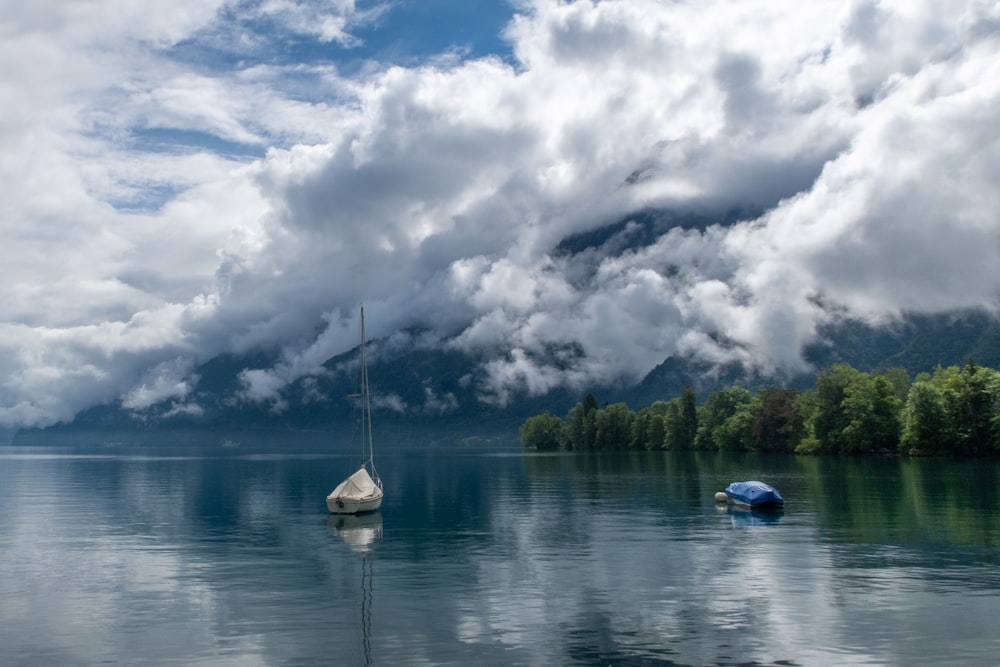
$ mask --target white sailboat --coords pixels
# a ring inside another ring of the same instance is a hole
[[[356,514],[378,510],[381,506],[383,495],[382,483],[375,469],[373,459],[373,443],[371,417],[371,406],[368,379],[365,339],[364,310],[362,306],[361,313],[361,337],[360,350],[361,372],[361,391],[360,398],[362,414],[361,421],[362,463],[360,468],[341,483],[327,496],[326,503],[329,511],[334,514]]]

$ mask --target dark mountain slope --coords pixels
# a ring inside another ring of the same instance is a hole
[[[202,409],[202,413],[176,412],[170,404],[141,412],[130,412],[116,405],[102,405],[83,412],[72,424],[18,432],[15,443],[43,442],[57,434],[113,429],[148,433],[178,429],[207,429],[221,433],[292,430],[323,432],[350,422],[354,414],[349,396],[356,392],[356,354],[352,351],[328,361],[322,374],[300,378],[285,389],[277,401],[254,403],[240,397],[239,373],[248,368],[266,368],[278,358],[273,354],[218,357],[198,369],[199,382],[192,400]],[[452,350],[412,350],[398,356],[376,355],[369,367],[380,432],[404,438],[423,432],[427,439],[495,436],[498,432],[513,436],[525,418],[546,410],[562,417],[586,392],[560,390],[538,397],[522,395],[504,407],[482,403],[475,390],[480,361]],[[865,371],[902,366],[913,376],[922,371],[932,372],[936,366],[963,365],[970,357],[982,365],[1000,369],[1000,323],[985,312],[968,312],[939,316],[911,316],[889,328],[878,328],[851,320],[825,329],[822,341],[806,349],[806,357],[818,369],[843,362]],[[781,385],[805,389],[814,385],[815,374],[786,379],[749,375],[736,366],[714,370],[702,361],[669,357],[634,387],[593,387],[589,390],[601,404],[624,401],[634,410],[661,399],[674,398],[688,385],[695,387],[700,402],[712,391],[738,383],[753,388]]]

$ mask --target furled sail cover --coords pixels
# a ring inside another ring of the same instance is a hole
[[[362,500],[378,494],[379,489],[369,474],[366,468],[362,467],[336,487],[329,497],[332,499],[357,500]]]

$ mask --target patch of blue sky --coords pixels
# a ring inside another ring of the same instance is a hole
[[[207,151],[236,159],[257,159],[265,156],[266,146],[228,141],[210,133],[187,129],[161,128],[137,128],[132,131],[131,148],[141,151],[154,152],[181,153]]]
[[[511,45],[503,36],[504,28],[514,16],[515,7],[508,0],[407,0],[398,2],[374,24],[360,26],[351,32],[364,43],[345,54],[359,60],[373,60],[407,66],[416,65],[444,53],[459,53],[463,58],[474,59],[493,54],[509,61],[513,57]]]
[[[168,128],[138,128],[131,131],[128,148],[134,151],[150,153],[185,154],[208,152],[224,156],[230,159],[248,161],[265,157],[266,146],[245,144],[228,141],[212,134],[199,131]],[[176,184],[161,182],[143,182],[124,189],[118,195],[107,198],[107,203],[121,212],[152,212],[158,210],[187,188]]]
[[[512,46],[502,34],[516,12],[514,0],[393,0],[385,11],[375,12],[386,0],[357,0],[356,16],[375,17],[346,23],[344,29],[349,39],[323,41],[317,33],[293,27],[280,15],[261,12],[257,0],[248,0],[235,5],[227,5],[206,28],[160,53],[190,70],[215,78],[260,66],[276,68],[272,86],[280,89],[283,96],[308,102],[336,102],[337,90],[324,81],[324,73],[334,69],[339,76],[352,78],[389,65],[412,67],[439,60],[443,54],[450,59],[464,60],[495,56],[510,62],[513,58]],[[135,126],[130,132],[129,149],[142,152],[182,154],[207,151],[240,161],[264,158],[267,145],[232,142],[208,132],[192,129]],[[129,196],[109,203],[121,210],[156,210],[179,193],[172,188],[147,185]],[[281,144],[281,137],[268,137],[268,142]]]
[[[362,73],[371,68],[372,63],[417,66],[446,54],[464,59],[472,59],[494,55],[509,61],[513,58],[511,46],[503,36],[504,28],[514,16],[515,8],[508,0],[398,0],[371,21],[346,24],[344,30],[352,39],[343,44],[335,40],[323,41],[318,35],[293,30],[278,17],[248,10],[239,6],[223,10],[211,25],[189,39],[171,47],[170,57],[204,72],[240,69],[257,65],[285,66],[302,65],[334,65],[341,74],[348,76]],[[357,2],[358,15],[384,4],[384,0]]]
[[[183,188],[168,184],[143,184],[145,185],[129,190],[129,196],[120,196],[108,198],[106,202],[115,209],[124,213],[151,213],[159,210],[172,199],[182,192]]]

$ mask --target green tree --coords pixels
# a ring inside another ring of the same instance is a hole
[[[569,410],[566,421],[569,448],[574,450],[585,451],[593,449],[596,436],[596,413],[598,409],[597,401],[591,394],[587,394],[584,400]]]
[[[636,415],[629,409],[625,403],[618,403],[596,410],[595,419],[596,430],[594,444],[594,448],[598,450],[615,450],[626,449],[629,443],[632,424]]]
[[[842,442],[840,451],[844,453],[875,453],[897,450],[900,442],[900,415],[901,403],[890,380],[883,375],[871,376],[860,373],[844,390],[844,397],[841,407],[846,424],[841,434]]]
[[[650,416],[649,422],[646,431],[645,449],[650,450],[658,450],[664,447],[666,428],[666,419],[665,414],[654,414]]]
[[[749,424],[746,423],[748,410],[741,411],[740,407],[749,406],[753,399],[752,393],[742,387],[731,387],[711,393],[699,410],[697,418],[697,428],[695,440],[695,448],[701,450],[734,449],[744,449],[752,431],[752,417]],[[738,412],[744,412],[739,417],[735,417]],[[725,423],[732,418],[729,424]]]
[[[735,411],[722,422],[713,432],[713,438],[719,450],[732,451],[750,451],[753,446],[753,428],[756,416],[752,399],[735,407]]]
[[[686,386],[679,400],[679,418],[677,426],[675,443],[677,449],[689,450],[694,448],[698,426],[696,396],[693,387]]]
[[[562,449],[566,448],[566,424],[560,419],[546,412],[528,418],[520,428],[520,436],[523,446],[527,448],[533,448],[541,451]]]
[[[893,367],[879,372],[878,375],[884,376],[890,382],[893,387],[895,394],[899,400],[901,405],[905,405],[911,385],[909,374],[905,369]]]
[[[995,450],[996,438],[994,423],[1000,401],[1000,377],[997,371],[980,367],[970,360],[958,375],[953,375],[949,378],[945,396],[955,434],[955,453],[963,455],[982,455]]]
[[[667,411],[668,402],[664,401],[656,401],[651,405],[641,409],[638,413],[633,423],[630,444],[630,449],[641,450],[658,450],[664,446],[664,416]]]
[[[564,421],[546,413],[530,418],[521,427],[521,440],[527,448],[580,450],[607,449],[685,449],[812,453],[874,453],[893,451],[917,455],[939,454],[982,455],[1000,453],[1000,371],[978,366],[970,360],[965,367],[938,367],[933,374],[920,373],[910,386],[907,371],[895,368],[868,375],[846,364],[838,364],[817,374],[815,389],[801,392],[783,388],[766,388],[753,395],[744,387],[734,386],[710,394],[704,404],[697,407],[693,388],[687,386],[680,397],[657,401],[635,414],[623,403],[599,407],[591,393],[569,411]]]
[[[843,403],[848,387],[865,375],[848,364],[837,364],[818,374],[817,379],[815,411],[812,416],[811,429],[816,441],[818,451],[839,453],[850,449],[843,432],[850,421],[843,408]]]
[[[795,402],[795,406],[803,421],[803,432],[800,442],[795,447],[794,452],[800,454],[816,454],[822,452],[822,446],[815,434],[815,423],[818,410],[818,393],[814,390],[808,390],[800,393]]]
[[[681,428],[682,430],[681,404],[680,399],[676,398],[668,402],[667,407],[667,411],[663,418],[664,430],[664,437],[662,445],[662,449],[673,451],[681,450]]]
[[[695,404],[694,389],[688,386],[680,396],[667,402],[667,408],[663,418],[663,448],[675,451],[694,449],[695,445],[695,438],[698,432],[698,409]]]
[[[792,452],[802,439],[805,432],[804,421],[798,407],[799,392],[793,389],[779,388],[765,388],[758,392],[754,400],[755,417],[752,429],[752,449],[761,452]]]
[[[633,451],[646,449],[646,441],[645,437],[649,422],[650,416],[648,407],[640,409],[636,414],[636,418],[633,421],[629,436],[628,449]]]
[[[902,430],[900,440],[900,450],[911,455],[928,455],[941,454],[953,450],[953,430],[949,428],[949,421],[942,394],[938,387],[929,377],[925,379],[919,379],[911,386],[901,416]]]

